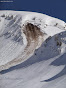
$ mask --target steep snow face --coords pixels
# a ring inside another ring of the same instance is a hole
[[[14,19],[8,16],[7,16],[4,18],[3,19],[4,20],[2,24],[1,22],[2,25],[0,31],[0,63],[1,61],[0,65],[3,65],[17,57],[22,51],[25,47],[27,45],[25,44],[27,43],[23,44],[26,39],[23,41],[23,39],[21,31],[20,25],[19,25],[21,21],[21,17],[19,16],[15,16]],[[1,19],[2,20],[2,16]]]
[[[26,60],[34,53],[35,49],[39,48],[41,46],[42,42],[46,40],[48,38],[46,37],[52,36],[58,33],[65,31],[66,24],[62,21],[48,16],[43,14],[34,13],[28,12],[24,12],[8,11],[0,11],[0,27],[1,25],[0,30],[0,63],[1,61],[0,66],[0,68],[1,70],[6,69],[10,67],[20,63]],[[29,24],[31,25],[28,25]],[[34,39],[35,38],[37,39]]]
[[[19,88],[23,88],[21,87],[26,88],[58,88],[58,87],[62,88],[66,88],[66,32],[62,32],[46,39],[42,44],[40,48],[36,49],[33,55],[34,56],[32,56],[24,62],[16,66],[9,68],[11,69],[5,70],[0,72],[1,76],[0,74],[0,87],[2,88],[6,87],[4,88],[15,88],[13,87]]]
[[[35,50],[36,49],[40,47],[43,42],[44,41],[50,36],[52,36],[58,33],[65,31],[66,26],[65,22],[62,21],[55,18],[50,17],[46,15],[42,14],[28,12],[24,12],[10,11],[0,11],[0,70],[8,69],[9,67],[14,66],[23,62],[33,55],[33,54]]]
[[[31,12],[13,11],[0,11],[0,88],[66,88],[66,23],[58,19],[51,17],[48,16],[43,14]]]

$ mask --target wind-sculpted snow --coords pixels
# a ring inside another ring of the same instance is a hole
[[[55,87],[58,88],[58,85],[61,88],[65,88],[66,86],[66,61],[65,56],[66,58],[66,44],[65,46],[66,39],[65,41],[66,36],[66,32],[62,32],[64,33],[60,33],[52,37],[50,37],[46,40],[43,43],[39,49],[35,50],[34,55],[24,62],[16,66],[9,68],[11,69],[5,70],[0,72],[1,74],[0,79],[2,80],[1,83],[1,87],[3,88],[5,85],[6,83],[6,88],[9,88],[7,87],[11,88],[17,85],[17,88],[21,88],[22,87],[27,88],[31,87],[34,88],[38,88],[36,87],[42,88],[46,87],[53,88]],[[61,46],[60,43],[57,45],[58,40],[60,42],[62,42]],[[10,82],[11,84],[9,87]],[[8,81],[5,81],[6,80]]]
[[[61,88],[65,88],[66,86],[66,59],[65,61],[66,55],[66,23],[58,19],[50,17],[46,15],[42,14],[28,12],[8,11],[0,11],[0,88],[37,88],[56,88],[60,87]]]

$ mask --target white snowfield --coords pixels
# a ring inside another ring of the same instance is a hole
[[[0,88],[66,88],[66,24],[65,22],[60,20],[56,18],[51,17],[44,14],[31,12],[21,11],[0,11]]]

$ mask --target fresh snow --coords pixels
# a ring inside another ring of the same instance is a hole
[[[51,17],[44,14],[36,13],[32,12],[16,11],[0,11],[0,88],[60,88],[66,88],[66,24],[65,22],[60,20],[56,18]],[[25,50],[26,46],[28,42],[24,33],[23,32],[24,26],[28,24],[26,23],[30,23],[37,26],[44,35],[43,38],[39,37],[39,40],[33,43],[33,40],[29,47]],[[38,42],[37,46],[36,47],[36,42]],[[27,52],[31,52],[28,54],[27,56]],[[15,61],[12,60],[16,59],[15,60]]]

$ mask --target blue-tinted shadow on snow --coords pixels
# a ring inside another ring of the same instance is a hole
[[[4,37],[5,39],[9,39],[15,42],[15,43],[19,43],[21,46],[23,43],[23,39],[21,30],[21,26],[19,25],[20,21],[21,23],[22,17],[17,15],[12,19],[11,19],[9,23],[7,24],[5,28],[7,29],[5,30],[4,31],[0,36],[1,37],[5,36]]]
[[[58,58],[49,65],[57,66],[64,65],[65,65],[64,69],[59,73],[51,78],[46,80],[40,81],[43,82],[47,82],[52,81],[62,76],[66,75],[66,53],[65,53],[60,57]]]
[[[34,55],[29,58],[29,59],[22,63],[18,65],[12,67],[6,70],[1,71],[0,74],[4,74],[14,70],[19,70],[17,69],[25,68],[33,64],[38,63],[38,62],[47,60],[53,58],[58,55],[59,55],[59,51],[58,50],[57,51],[58,47],[61,47],[56,45],[56,41],[54,39],[55,36],[51,37],[53,38],[48,38],[41,46],[40,48],[35,51]],[[65,38],[65,34],[66,32],[61,33],[63,34],[63,38],[64,36]],[[66,64],[64,60],[66,59],[63,59],[63,60],[65,64],[64,65]],[[60,39],[62,37],[62,35],[58,35],[61,36]],[[56,48],[49,47],[52,46]],[[59,60],[58,61],[61,59],[59,57]],[[51,64],[54,65],[54,64],[55,63]],[[63,40],[63,42],[64,42],[64,41]],[[54,42],[54,43],[53,44],[53,42]],[[38,53],[39,53],[39,54],[38,55]],[[65,57],[65,54],[64,55]],[[61,57],[62,59],[62,56]],[[59,63],[60,62],[58,62],[58,63]],[[60,64],[61,66],[61,63]],[[57,64],[57,66],[58,66],[58,65]]]

